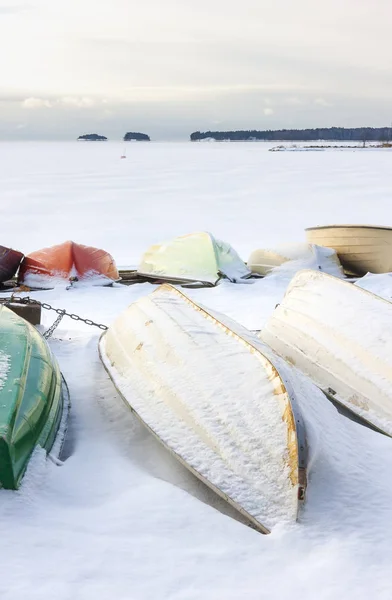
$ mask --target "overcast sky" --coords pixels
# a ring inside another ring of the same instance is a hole
[[[118,140],[127,131],[145,131],[154,139],[186,139],[193,130],[255,129],[331,126],[391,125],[392,121],[392,49],[391,38],[392,0],[29,0],[0,0],[0,139],[73,139],[82,133],[96,132]]]

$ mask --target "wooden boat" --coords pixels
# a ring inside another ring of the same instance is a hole
[[[18,283],[34,287],[46,287],[56,280],[77,280],[88,281],[94,284],[103,285],[111,283],[119,278],[118,270],[111,255],[104,250],[75,243],[70,240],[62,244],[43,249],[32,253],[25,257],[21,264],[19,271]]]
[[[257,249],[251,253],[247,262],[247,266],[252,272],[257,273],[264,276],[271,272],[273,268],[277,267],[291,259],[289,259],[280,253],[272,250],[262,249]]]
[[[328,248],[322,248],[314,244],[300,243],[284,244],[274,250],[258,249],[252,252],[248,260],[247,265],[252,272],[265,276],[275,268],[289,261],[302,260],[314,261],[319,264],[319,268],[326,267],[334,272],[343,274],[343,271],[335,251]]]
[[[313,227],[306,229],[307,240],[311,243],[332,248],[336,251],[343,266],[346,270],[354,274],[363,275],[368,272],[377,273],[392,272],[392,228],[362,225],[332,225],[328,226]]]
[[[277,522],[296,519],[300,501],[304,498],[306,483],[306,444],[303,424],[291,385],[262,352],[263,346],[255,336],[233,323],[228,325],[191,301],[187,296],[167,284],[159,287],[152,294],[137,301],[121,314],[101,338],[99,348],[102,361],[120,394],[143,423],[180,462],[239,511],[253,527],[267,534]]]
[[[6,281],[11,279],[15,274],[23,257],[23,253],[0,245],[0,284]]]
[[[18,488],[34,449],[38,446],[50,451],[55,443],[61,446],[61,439],[56,438],[62,420],[65,425],[68,403],[59,368],[46,342],[34,327],[4,306],[0,306],[0,487],[11,489]]]
[[[298,273],[291,282],[283,300],[277,307],[259,335],[273,350],[308,376],[329,396],[378,429],[392,436],[392,303],[345,281],[320,272],[305,270]]]

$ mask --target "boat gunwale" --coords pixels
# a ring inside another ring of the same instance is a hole
[[[327,229],[352,228],[363,229],[372,229],[381,230],[392,231],[392,227],[372,225],[350,224],[338,224],[336,225],[328,225],[316,226],[305,228],[305,231],[309,231]]]
[[[172,282],[179,285],[184,284],[199,283],[203,284],[203,287],[215,287],[222,277],[219,273],[214,283],[204,280],[200,278],[198,279],[182,278],[178,277],[164,276],[156,274],[147,273],[142,271],[136,270],[136,274],[147,279],[151,279],[158,280],[159,285],[170,285]]]

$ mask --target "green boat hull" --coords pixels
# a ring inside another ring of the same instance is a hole
[[[63,413],[64,403],[61,374],[57,363],[47,343],[32,325],[2,305],[0,309],[0,487],[11,489],[18,489],[30,458],[37,445],[49,451],[52,447],[58,431]]]

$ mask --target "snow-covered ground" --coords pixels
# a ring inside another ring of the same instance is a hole
[[[269,536],[262,536],[237,521],[229,508],[168,455],[137,422],[119,398],[99,361],[97,349],[99,330],[64,318],[50,343],[70,387],[72,403],[68,457],[61,468],[36,453],[19,492],[0,491],[0,597],[5,600],[35,599],[116,600],[270,599],[333,600],[343,598],[388,600],[391,596],[390,569],[392,562],[392,440],[365,428],[339,414],[329,402],[315,401],[305,383],[301,392],[307,400],[306,423],[311,456],[307,501],[296,525],[277,527]],[[120,265],[136,264],[146,246],[183,233],[204,229],[231,243],[245,259],[255,247],[305,239],[303,227],[325,223],[361,222],[391,226],[389,200],[392,175],[388,153],[269,153],[267,144],[133,144],[128,147],[126,160],[120,160],[122,144],[0,143],[1,220],[0,242],[27,252],[68,239],[105,248],[114,255]],[[293,272],[286,268],[265,279],[242,285],[224,283],[216,288],[186,290],[194,299],[233,318],[251,329],[260,329],[284,293]],[[37,299],[108,325],[129,303],[155,289],[151,284],[107,288],[65,287],[33,294]],[[44,311],[43,326],[51,325],[56,314]]]

